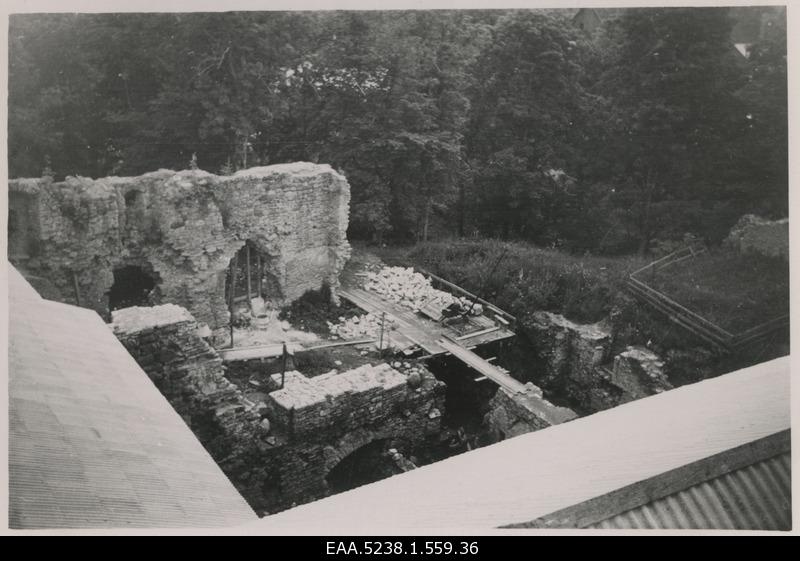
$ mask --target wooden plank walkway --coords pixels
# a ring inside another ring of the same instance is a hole
[[[410,310],[406,310],[383,299],[379,296],[360,288],[352,287],[338,290],[339,295],[365,311],[378,315],[385,312],[397,322],[397,329],[391,332],[389,335],[396,344],[398,336],[407,338],[413,344],[417,344],[423,348],[427,354],[434,355],[445,353],[445,349],[437,342],[442,335],[435,329],[436,325],[432,322],[427,322]]]
[[[509,375],[506,371],[502,370],[456,342],[447,338],[443,338],[439,340],[439,344],[455,357],[459,359],[469,366],[507,390],[513,393],[525,393],[525,386],[521,383]]]
[[[274,358],[282,355],[283,351],[283,343],[277,343],[275,344],[263,345],[226,349],[221,349],[217,351],[224,362],[256,359],[259,358]],[[294,343],[287,343],[287,351],[291,354],[304,350],[303,347]]]

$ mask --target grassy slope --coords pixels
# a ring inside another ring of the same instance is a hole
[[[755,255],[744,255],[728,250],[717,250],[663,269],[653,277],[643,276],[642,280],[686,307],[734,334],[789,313],[789,265],[781,259]]]

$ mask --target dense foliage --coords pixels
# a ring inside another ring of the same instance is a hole
[[[648,250],[688,234],[718,241],[743,212],[784,217],[788,207],[786,56],[786,22],[781,13],[746,58],[735,51],[730,34],[736,22],[728,8],[626,10],[589,35],[558,10],[394,12],[275,12],[172,14],[23,15],[11,17],[9,83],[9,168],[12,176],[138,174],[160,168],[182,169],[195,166],[220,174],[247,167],[299,160],[328,163],[346,174],[352,186],[351,237],[377,241],[427,240],[443,236],[494,236],[576,251],[616,253]]]

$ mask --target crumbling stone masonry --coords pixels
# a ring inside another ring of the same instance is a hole
[[[617,405],[670,389],[672,386],[663,371],[664,364],[659,357],[647,349],[640,347],[629,347],[623,352],[611,358],[612,333],[602,322],[589,325],[577,324],[560,315],[547,312],[535,312],[532,327],[534,339],[543,369],[541,374],[542,386],[550,388],[558,388],[587,413],[608,409]]]
[[[773,221],[749,214],[742,217],[732,229],[726,239],[725,244],[743,253],[752,252],[767,256],[780,257],[787,261],[789,260],[789,220],[785,219]]]
[[[161,301],[175,303],[187,308],[198,320],[216,328],[228,323],[225,289],[226,273],[232,258],[249,240],[264,262],[267,273],[277,289],[272,299],[290,301],[326,282],[336,291],[339,274],[351,253],[346,237],[350,194],[347,180],[328,166],[301,162],[248,169],[223,177],[198,170],[152,172],[139,177],[91,179],[70,177],[56,184],[50,178],[9,180],[9,257],[45,296],[65,302],[76,303],[76,286],[81,304],[107,316],[109,291],[114,281],[114,269],[136,265],[155,278]]]
[[[493,440],[500,440],[517,436],[566,422],[577,418],[577,414],[570,409],[554,405],[544,399],[542,390],[530,382],[525,385],[525,393],[519,393],[513,394],[501,386],[489,404],[490,409],[484,420],[492,433]]]
[[[269,513],[326,496],[332,491],[326,478],[338,463],[354,452],[377,441],[384,441],[407,456],[430,441],[435,442],[441,430],[445,386],[426,371],[412,378],[384,364],[374,366],[366,365],[348,372],[326,374],[310,379],[295,371],[285,373],[284,387],[280,388],[280,375],[273,376],[264,401],[259,403],[250,402],[224,375],[224,368],[218,355],[198,334],[198,324],[186,310],[174,305],[164,305],[151,308],[131,308],[114,311],[112,328],[119,339],[186,421],[226,474],[258,513]]]
[[[625,391],[625,401],[637,399],[672,389],[672,387],[663,370],[664,363],[659,356],[643,347],[629,346],[625,351],[615,356],[613,368],[611,375],[611,382]]]

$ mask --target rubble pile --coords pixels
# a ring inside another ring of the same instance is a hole
[[[379,314],[368,313],[358,316],[354,316],[350,318],[346,318],[342,316],[338,318],[338,323],[326,322],[332,337],[332,338],[353,339],[372,337],[378,338],[380,335],[382,318]],[[397,320],[387,313],[384,323],[384,332],[387,333],[397,327]]]
[[[384,267],[379,272],[368,272],[365,288],[393,302],[417,312],[423,307],[428,306],[443,309],[454,303],[458,303],[463,307],[468,308],[471,303],[467,298],[460,298],[446,292],[433,288],[429,280],[412,268],[396,267]]]

